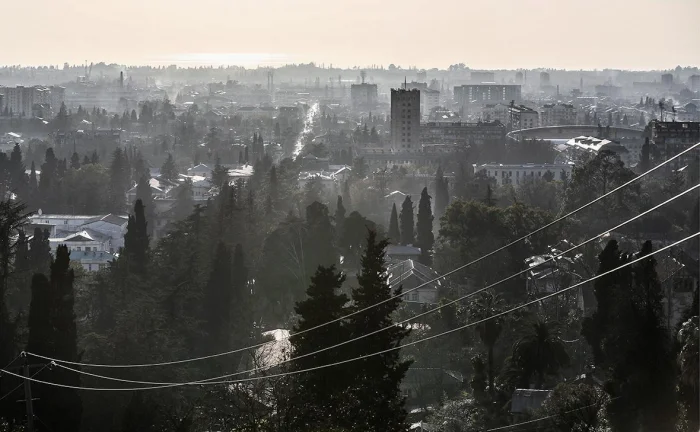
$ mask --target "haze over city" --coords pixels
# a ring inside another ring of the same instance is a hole
[[[28,1],[6,0],[3,4],[3,35],[15,35],[12,43],[3,45],[0,63],[32,65],[95,62],[139,64],[217,65],[230,62],[248,67],[312,62],[343,67],[393,64],[426,68],[445,68],[451,64],[463,62],[472,67],[497,69],[545,67],[563,69],[659,69],[700,64],[700,34],[697,30],[700,2],[693,0],[595,0],[588,1],[528,0],[476,1],[447,0],[436,4],[414,1],[226,0],[201,0],[194,3],[182,0],[126,0],[117,2],[78,0],[42,0]],[[26,26],[26,20],[11,17],[31,17],[31,31]],[[66,19],[75,24],[64,25]]]

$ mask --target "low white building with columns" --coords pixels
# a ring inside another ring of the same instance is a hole
[[[525,181],[535,179],[541,179],[546,178],[549,171],[553,176],[553,180],[561,180],[564,178],[571,178],[571,174],[573,169],[573,163],[535,164],[508,164],[489,163],[485,164],[473,164],[474,174],[482,172],[489,178],[494,179],[498,186],[511,185],[516,188]]]

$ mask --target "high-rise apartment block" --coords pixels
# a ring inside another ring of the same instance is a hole
[[[408,149],[416,149],[420,148],[420,110],[421,106],[420,91],[416,89],[412,90],[396,89],[391,89],[391,141],[393,150]]]
[[[377,105],[378,95],[377,84],[362,83],[360,84],[351,84],[351,100],[353,109],[372,109]]]
[[[700,122],[669,122],[653,121],[651,124],[651,137],[650,141],[659,151],[664,159],[670,158],[687,149],[691,146],[700,142]],[[673,169],[678,169],[682,167],[696,162],[697,152],[689,152],[669,163]]]
[[[575,125],[577,113],[576,109],[572,104],[556,103],[554,104],[544,104],[540,111],[541,119],[541,125],[546,127],[548,126]]]
[[[0,87],[0,93],[3,97],[0,106],[0,112],[5,113],[10,113],[14,116],[31,117],[37,109],[42,112],[44,116],[50,116],[56,113],[64,100],[65,94],[65,88],[56,86],[49,87],[37,86],[28,87],[22,86],[14,87]]]
[[[465,112],[469,112],[472,105],[482,106],[488,104],[504,103],[508,104],[512,101],[516,103],[520,102],[522,98],[521,89],[521,85],[504,85],[492,83],[486,83],[484,84],[470,84],[454,87],[454,98],[459,104],[460,108]]]

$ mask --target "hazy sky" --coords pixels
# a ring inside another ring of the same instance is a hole
[[[443,0],[437,1],[387,0],[1,0],[3,45],[0,49],[0,64],[56,64],[106,61],[123,64],[220,63],[233,59],[250,67],[258,63],[316,62],[341,66],[378,64],[442,68],[460,62],[475,68],[551,67],[572,69],[605,68],[652,69],[691,65],[700,67],[700,0]]]

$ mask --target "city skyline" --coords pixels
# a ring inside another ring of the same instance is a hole
[[[137,65],[177,64],[187,66],[234,64],[249,67],[313,62],[340,67],[379,65],[414,66],[420,68],[447,68],[450,64],[463,63],[472,68],[487,69],[546,68],[577,70],[603,69],[660,70],[676,66],[700,66],[700,33],[696,31],[694,17],[700,13],[700,2],[689,0],[639,0],[633,4],[620,0],[596,0],[577,4],[540,0],[468,3],[450,0],[416,18],[416,12],[425,6],[416,2],[398,4],[392,1],[378,4],[367,1],[322,3],[316,0],[300,0],[292,7],[282,0],[269,0],[264,5],[248,0],[233,3],[222,0],[201,0],[195,10],[182,1],[151,0],[146,4],[132,0],[124,0],[118,9],[81,0],[60,3],[40,0],[30,3],[13,0],[5,8],[6,16],[32,16],[32,32],[25,31],[22,20],[6,20],[5,34],[22,34],[17,41],[4,47],[0,63],[6,65],[80,64],[87,61]],[[673,11],[672,19],[659,19],[659,9]],[[61,21],[68,24],[57,27],[54,18],[62,14],[70,18]],[[71,16],[77,25],[70,25]]]

